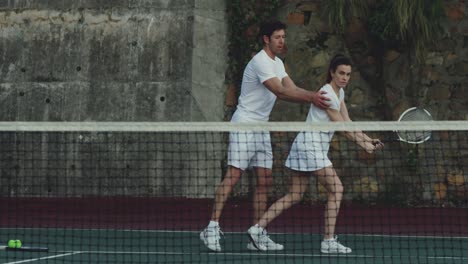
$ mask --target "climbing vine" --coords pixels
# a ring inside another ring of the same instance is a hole
[[[258,32],[260,24],[263,22],[274,18],[278,7],[282,4],[283,0],[229,0],[228,5],[229,35],[229,44],[228,49],[229,63],[226,78],[227,82],[235,84],[240,84],[242,78],[243,70],[245,66],[251,58],[253,53],[254,53],[261,49],[262,43],[258,37]]]
[[[362,19],[367,19],[367,23],[369,32],[380,41],[382,45],[387,45],[405,47],[410,49],[415,53],[418,60],[421,60],[427,50],[426,47],[434,42],[441,30],[440,21],[443,15],[443,4],[442,0],[394,0],[390,1],[382,0],[367,1],[353,0],[346,1],[338,0],[329,0],[323,2],[324,6],[324,14],[330,25],[339,33],[343,34],[352,17],[358,17]]]

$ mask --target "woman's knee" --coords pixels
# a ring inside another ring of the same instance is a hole
[[[296,204],[302,200],[304,193],[289,193],[292,204]]]
[[[334,195],[337,199],[337,200],[341,200],[341,199],[343,196],[344,190],[344,186],[342,185],[337,185],[336,184],[335,189],[333,193]]]
[[[336,193],[343,194],[344,192],[344,186],[340,184],[341,185],[337,185],[336,188]]]

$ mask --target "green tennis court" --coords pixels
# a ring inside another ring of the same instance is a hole
[[[466,263],[468,259],[468,237],[412,236],[382,235],[341,235],[340,239],[353,247],[354,253],[347,255],[326,255],[319,252],[318,247],[320,240],[320,236],[316,234],[270,234],[275,240],[284,241],[286,247],[284,251],[272,253],[253,252],[246,249],[247,237],[244,233],[225,233],[224,246],[224,253],[211,253],[201,246],[198,237],[198,232],[186,232],[147,230],[120,230],[32,228],[26,229],[0,229],[0,237],[9,237],[16,235],[26,244],[48,246],[50,251],[46,253],[16,252],[5,251],[1,253],[0,258],[1,263],[140,263],[148,262],[153,263]]]

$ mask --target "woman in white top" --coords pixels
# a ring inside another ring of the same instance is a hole
[[[285,165],[294,171],[288,193],[273,204],[261,218],[257,224],[248,230],[249,237],[259,250],[265,250],[264,242],[268,237],[264,228],[284,211],[301,200],[306,190],[309,177],[311,173],[315,175],[328,192],[328,198],[324,216],[325,223],[324,238],[321,244],[321,253],[349,253],[353,250],[338,243],[335,234],[335,226],[344,189],[341,181],[327,156],[330,142],[334,132],[301,132],[296,137]],[[330,99],[330,108],[323,110],[311,105],[307,118],[307,122],[321,122],[340,121],[351,122],[344,99],[344,89],[349,81],[351,73],[351,61],[342,55],[336,55],[331,61],[329,66],[326,84],[319,90],[326,91]],[[378,139],[372,139],[362,132],[344,132],[345,136],[354,141],[369,153],[382,148],[384,144]]]

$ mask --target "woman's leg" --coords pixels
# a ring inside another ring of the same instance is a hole
[[[260,227],[264,228],[274,219],[278,216],[285,210],[289,209],[293,205],[300,201],[307,188],[309,173],[299,172],[295,171],[291,179],[288,193],[284,196],[271,205],[267,211],[260,219],[258,223]]]
[[[328,192],[328,198],[324,215],[325,219],[324,239],[333,239],[335,234],[335,229],[337,218],[339,211],[344,189],[342,183],[333,167],[327,167],[315,172],[318,178],[319,183],[325,187]]]
[[[262,251],[273,250],[281,250],[284,248],[283,245],[278,244],[271,240],[268,236],[264,228],[274,219],[282,213],[282,212],[301,200],[304,193],[307,187],[308,179],[308,174],[295,172],[291,179],[289,191],[286,195],[275,202],[260,219],[257,225],[252,226],[247,232],[251,241],[255,248]]]
[[[259,220],[259,219],[265,212],[267,208],[267,201],[268,191],[271,186],[273,181],[272,176],[272,170],[267,168],[256,167],[255,170],[257,181],[256,187],[253,199],[253,210],[254,208],[253,217],[253,224],[256,224]]]

